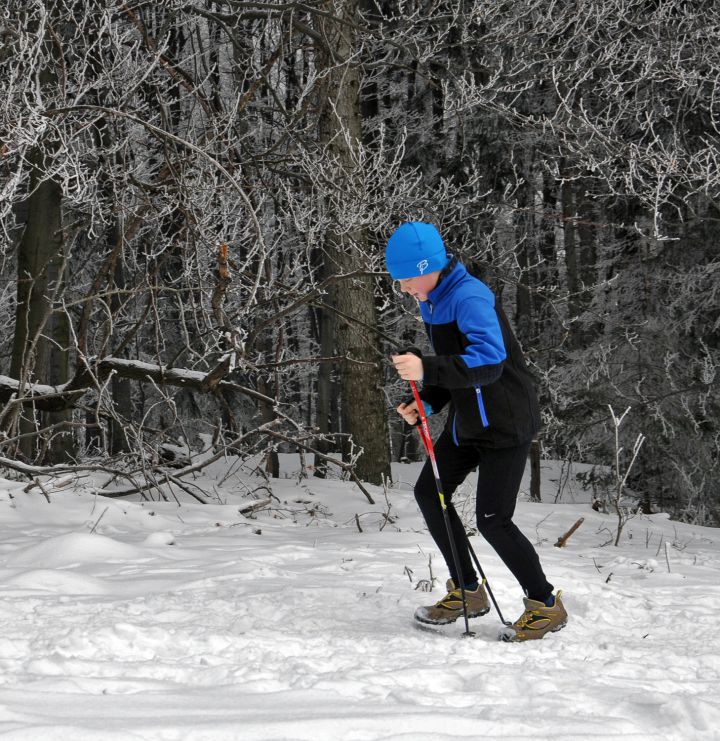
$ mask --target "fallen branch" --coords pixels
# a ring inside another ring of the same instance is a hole
[[[353,465],[327,455],[313,447],[275,431],[265,430],[263,433],[313,453],[323,459],[337,466],[348,473],[354,482],[365,496],[370,504],[375,504],[375,502],[370,494],[359,479],[355,473]]]
[[[266,499],[256,500],[252,501],[240,506],[238,510],[240,514],[246,515],[251,514],[262,509],[271,504],[272,500],[271,498],[264,498]]]
[[[192,497],[202,504],[209,504],[208,500],[201,494],[194,491],[182,481],[175,476],[165,472],[166,481],[173,483]],[[180,504],[177,498],[175,499]]]
[[[81,471],[85,471],[107,473],[117,477],[131,477],[132,475],[127,472],[101,465],[79,464],[60,464],[49,466],[27,464],[23,462],[0,456],[0,467],[6,467],[32,477],[40,475],[54,475],[66,473],[70,473],[75,474]],[[64,480],[59,486],[66,486],[68,481]]]
[[[101,488],[93,490],[94,494],[110,498],[119,498],[161,487],[163,482],[155,479],[149,481],[146,476],[144,483],[135,482],[141,473],[138,471],[130,472],[99,465],[74,465],[36,466],[0,456],[0,466],[4,466],[34,478],[27,490],[37,486],[44,489],[36,477],[43,475],[57,475],[63,473],[76,473],[80,471],[86,471],[103,473],[129,480],[133,485],[122,490],[106,491]],[[196,493],[189,490],[179,478],[201,470],[224,456],[228,449],[238,445],[252,435],[267,433],[270,426],[276,423],[280,420],[272,420],[230,441],[214,455],[170,473],[160,468],[153,469],[151,473],[157,473],[159,479],[170,480],[203,504],[207,504],[208,500]],[[64,486],[68,481],[62,481],[59,486]],[[47,492],[43,490],[44,494],[47,498]]]
[[[166,478],[169,478],[180,486],[179,478],[201,470],[226,455],[228,449],[240,444],[247,438],[256,434],[268,434],[268,427],[278,422],[273,420],[234,439],[213,455],[197,463],[185,467],[170,474],[163,471],[159,473]],[[146,481],[145,483],[125,489],[107,492],[101,489],[95,490],[97,494],[111,498],[119,498],[160,487],[160,483],[156,481]],[[192,492],[188,492],[198,501],[204,504],[209,503],[204,498]],[[188,491],[186,487],[182,486],[183,490]]]
[[[98,381],[102,381],[113,375],[117,377],[152,383],[161,386],[166,385],[184,388],[203,393],[211,391],[206,382],[207,373],[179,368],[170,368],[137,360],[108,357],[96,363],[91,363],[78,369],[73,379],[66,384],[59,386],[52,386],[41,384],[21,384],[18,380],[0,375],[0,403],[4,403],[9,407],[15,405],[31,405],[39,411],[60,411],[76,407],[84,394],[97,387]],[[234,391],[259,401],[274,404],[274,400],[254,390],[232,382],[221,380],[214,385],[218,390]]]
[[[584,518],[580,517],[575,523],[564,535],[560,537],[554,545],[557,547],[564,547],[567,541],[572,535],[580,526],[584,522]]]
[[[51,503],[51,499],[47,490],[40,481],[39,478],[35,478],[35,480],[25,487],[23,491],[28,494],[31,490],[37,486],[41,491],[48,503]]]

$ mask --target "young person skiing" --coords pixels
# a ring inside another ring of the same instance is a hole
[[[428,223],[410,222],[402,224],[391,236],[386,247],[386,266],[392,278],[399,281],[401,290],[416,298],[435,355],[423,356],[410,351],[392,357],[399,376],[408,381],[423,381],[420,395],[426,414],[436,413],[450,403],[447,422],[434,447],[461,573],[457,574],[431,463],[426,461],[415,486],[415,496],[430,533],[446,561],[451,577],[447,585],[449,593],[434,605],[417,608],[414,619],[427,624],[449,624],[463,615],[461,584],[464,588],[468,618],[483,615],[490,610],[487,594],[474,569],[464,528],[450,501],[453,493],[474,467],[478,472],[476,511],[478,529],[508,567],[524,591],[525,612],[502,636],[504,640],[520,641],[542,638],[546,633],[561,629],[567,621],[567,612],[545,576],[535,549],[512,521],[517,496],[532,439],[540,428],[539,408],[534,387],[515,336],[492,291],[448,253],[436,227]],[[396,411],[412,426],[420,420],[415,400],[400,405]]]

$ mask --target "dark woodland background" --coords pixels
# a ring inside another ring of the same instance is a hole
[[[414,307],[393,288],[382,261],[386,238],[405,219],[436,222],[451,249],[501,298],[536,375],[546,424],[540,439],[543,456],[597,465],[586,478],[603,496],[627,484],[643,508],[703,524],[720,525],[718,370],[720,363],[720,261],[718,257],[720,14],[712,1],[612,0],[423,1],[317,0],[311,2],[6,0],[0,23],[0,468],[31,478],[52,471],[106,470],[115,490],[165,496],[164,487],[217,456],[261,457],[269,475],[277,474],[276,451],[302,451],[309,476],[337,472],[376,484],[389,477],[391,460],[420,458],[417,439],[392,410],[408,393],[389,368],[388,354],[410,343],[427,347]]]

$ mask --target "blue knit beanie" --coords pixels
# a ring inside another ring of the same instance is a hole
[[[445,245],[436,227],[431,224],[420,222],[407,222],[398,227],[388,240],[385,256],[387,268],[393,280],[412,278],[443,269],[448,263],[450,259],[446,253]]]

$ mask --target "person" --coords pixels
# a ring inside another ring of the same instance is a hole
[[[422,623],[441,624],[453,622],[463,615],[461,584],[464,588],[468,617],[477,617],[490,611],[486,590],[475,572],[464,527],[452,504],[452,494],[472,470],[478,467],[476,514],[478,530],[503,561],[524,590],[524,613],[500,637],[514,641],[537,639],[564,627],[568,617],[560,596],[546,578],[535,549],[512,520],[531,441],[541,427],[538,400],[518,342],[491,289],[470,274],[458,259],[448,254],[441,236],[434,224],[407,221],[392,233],[385,251],[387,270],[403,291],[417,300],[434,355],[406,351],[392,356],[394,367],[403,380],[423,381],[420,395],[426,414],[437,413],[449,404],[447,422],[435,445],[437,464],[458,556],[460,574],[456,570],[431,462],[427,459],[414,488],[415,497],[431,535],[442,554],[450,572],[447,595],[433,605],[418,607],[414,618]],[[410,426],[419,423],[419,411],[414,399],[398,405],[397,411]]]

